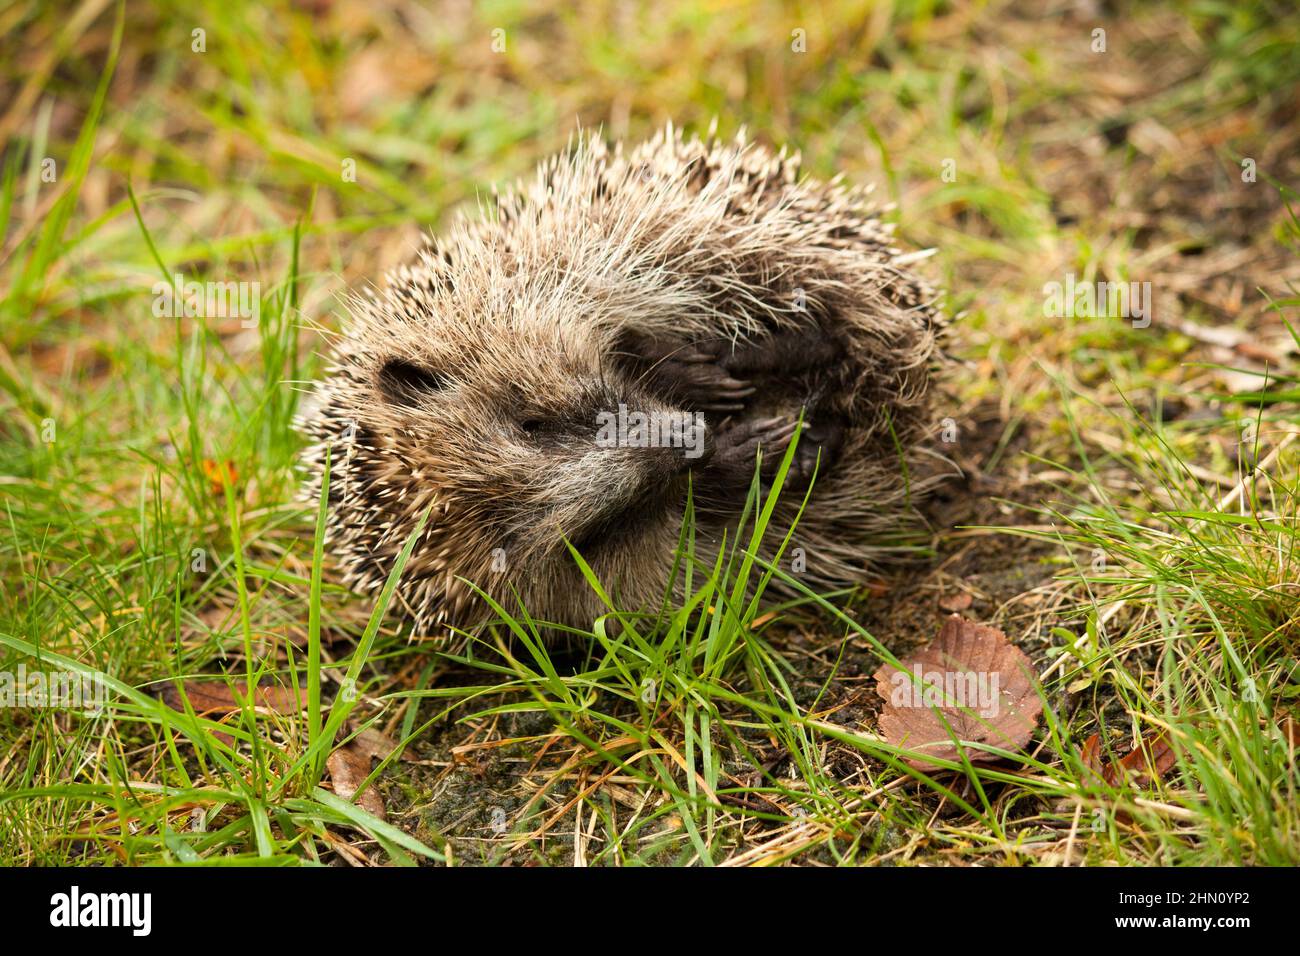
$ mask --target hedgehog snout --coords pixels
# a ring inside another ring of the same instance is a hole
[[[567,462],[560,468],[568,473],[560,481],[573,493],[565,506],[551,514],[555,525],[581,552],[610,540],[619,540],[680,507],[684,503],[689,485],[689,474],[705,457],[687,457],[686,448],[664,445],[648,447],[624,447],[600,449],[578,461]]]
[[[650,480],[671,480],[682,476],[695,469],[701,468],[711,459],[713,452],[713,444],[711,441],[697,448],[668,445],[638,450],[639,454],[631,456],[630,464],[645,472]]]

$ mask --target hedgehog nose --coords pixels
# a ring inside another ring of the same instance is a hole
[[[668,450],[671,454],[676,474],[681,474],[693,468],[703,467],[713,456],[714,444],[704,425],[703,419],[697,416],[690,418],[681,418],[676,421],[671,431],[671,438]]]
[[[666,465],[666,469],[674,476],[678,476],[692,470],[701,468],[708,463],[713,454],[713,447],[711,441],[692,448],[682,447],[670,447],[663,449],[662,459]]]

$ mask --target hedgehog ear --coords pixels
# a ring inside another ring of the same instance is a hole
[[[394,404],[410,407],[420,405],[424,397],[431,393],[443,390],[446,386],[446,380],[434,371],[402,359],[390,359],[381,367],[378,378],[379,390],[388,401]]]

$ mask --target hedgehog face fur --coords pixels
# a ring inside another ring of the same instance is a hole
[[[787,487],[814,489],[791,546],[802,549],[809,586],[830,587],[861,582],[897,545],[925,453],[916,445],[927,429],[927,399],[940,324],[932,290],[914,275],[862,193],[797,177],[798,159],[743,144],[685,139],[670,128],[629,153],[590,137],[541,167],[534,185],[495,198],[492,214],[478,222],[459,222],[378,290],[357,298],[328,375],[305,405],[298,426],[315,441],[304,456],[307,496],[318,496],[326,451],[331,459],[328,541],[351,585],[377,591],[421,515],[431,513],[399,585],[397,605],[421,633],[441,637],[491,616],[464,578],[513,611],[521,603],[534,618],[584,628],[608,608],[583,579],[565,541],[577,548],[621,607],[637,609],[661,602],[673,566],[689,493],[696,504],[696,560],[711,565],[723,540],[731,541],[756,469],[768,479],[804,418]],[[675,441],[598,442],[599,426],[622,408],[673,424]],[[783,494],[764,547],[774,551],[802,503],[802,493]]]

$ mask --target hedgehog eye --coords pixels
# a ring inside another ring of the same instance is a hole
[[[444,378],[431,370],[401,359],[391,359],[384,364],[379,373],[378,382],[380,391],[391,403],[411,407],[420,404],[423,398],[430,393],[443,390],[447,384]]]
[[[529,441],[541,444],[551,444],[559,440],[562,435],[562,430],[558,422],[553,419],[534,415],[522,418],[517,421],[517,427]]]

